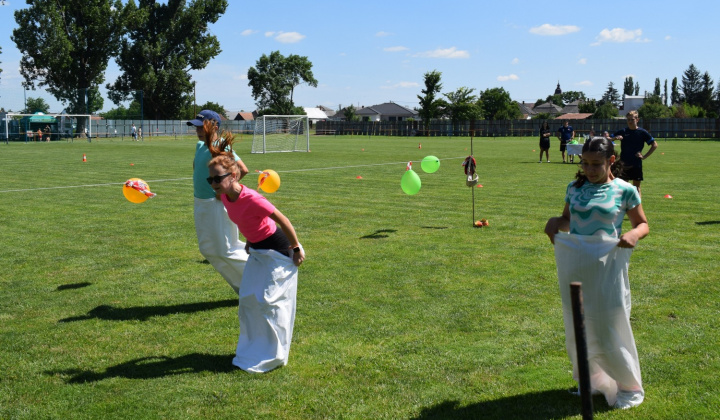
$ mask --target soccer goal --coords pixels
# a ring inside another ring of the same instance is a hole
[[[264,115],[256,118],[251,153],[290,152],[309,152],[309,124],[307,115]]]
[[[90,139],[92,136],[91,115],[85,114],[75,114],[35,113],[33,114],[9,112],[3,116],[4,118],[0,135],[6,142],[9,140],[18,140],[27,142],[32,141],[44,141],[64,139],[72,139],[76,137],[80,137]]]

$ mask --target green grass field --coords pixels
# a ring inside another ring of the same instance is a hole
[[[561,213],[566,184],[573,178],[577,166],[562,164],[554,141],[550,163],[539,164],[536,138],[474,139],[481,188],[466,188],[461,163],[470,152],[470,138],[317,137],[311,137],[311,153],[250,154],[250,139],[244,138],[235,147],[251,170],[276,169],[283,180],[279,192],[267,196],[294,224],[308,257],[299,274],[298,308],[289,365],[264,375],[251,375],[231,367],[238,332],[237,303],[232,290],[197,251],[192,212],[192,162],[195,140],[150,139],[143,142],[109,141],[0,144],[0,419],[168,419],[233,418],[428,419],[432,418],[543,419],[580,418],[580,399],[566,392],[574,386],[566,353],[553,250],[542,230],[548,218]],[[602,396],[594,399],[597,419],[711,419],[720,414],[720,274],[720,171],[720,141],[666,141],[646,163],[642,202],[652,230],[635,251],[629,268],[634,307],[632,318],[647,398],[640,407],[627,411],[609,410]],[[158,196],[139,205],[124,200],[121,184],[131,176],[144,179]],[[423,182],[419,195],[407,196],[399,182],[409,159]],[[429,154],[441,158],[441,167],[434,175],[422,172],[419,161]],[[490,227],[473,228],[472,191],[475,195],[475,219],[488,218]],[[257,177],[251,174],[243,183],[255,189]]]

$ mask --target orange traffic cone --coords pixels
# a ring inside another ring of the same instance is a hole
[[[82,162],[86,162],[87,161],[86,156],[86,154],[83,154]]]

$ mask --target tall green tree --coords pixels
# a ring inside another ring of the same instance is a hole
[[[44,87],[58,100],[66,104],[68,111],[72,113],[92,113],[103,107],[102,98],[98,92],[98,88],[104,81],[104,75],[109,59],[117,53],[121,27],[120,10],[122,6],[121,0],[67,0],[61,1],[37,0],[27,2],[30,7],[15,11],[15,20],[18,26],[13,32],[12,39],[23,55],[20,64],[20,72],[24,79],[23,85],[28,88]],[[84,129],[81,121],[79,129]]]
[[[348,106],[344,109],[344,114],[346,121],[356,121],[360,118],[356,115],[356,108],[352,104]]]
[[[617,108],[620,102],[620,96],[619,92],[615,88],[613,82],[609,82],[608,87],[606,91],[603,95],[598,105],[602,105],[606,103],[610,103]]]
[[[596,111],[598,106],[596,101],[593,99],[591,100],[587,100],[583,102],[580,103],[578,107],[580,113],[589,113],[594,114]]]
[[[490,88],[480,93],[479,102],[483,117],[489,120],[503,120],[520,118],[522,115],[516,102],[511,99],[510,93],[501,88]]]
[[[28,97],[26,101],[26,106],[20,113],[30,114],[37,113],[37,112],[48,113],[50,107],[44,99],[40,97],[38,98]]]
[[[571,103],[575,101],[585,101],[587,100],[586,96],[583,92],[579,91],[566,91],[561,94],[563,102],[564,103],[556,105],[566,105]]]
[[[710,114],[714,107],[713,105],[714,89],[714,82],[710,76],[710,74],[706,71],[702,76],[701,89],[698,95],[698,101],[697,105],[704,109]]]
[[[625,95],[632,96],[634,91],[634,84],[632,76],[629,76],[625,78],[625,79],[623,87],[623,94]]]
[[[442,85],[440,82],[441,78],[441,72],[435,70],[424,74],[424,79],[425,89],[421,90],[422,95],[417,95],[420,105],[419,114],[426,132],[429,136],[429,128],[432,119],[440,117],[439,115],[446,103],[442,98],[438,98],[437,95],[441,93]]]
[[[682,80],[682,92],[684,97],[684,101],[691,105],[699,105],[700,95],[702,88],[702,78],[699,70],[692,63],[687,70],[683,73]]]
[[[659,95],[652,95],[645,100],[642,106],[638,110],[639,117],[643,119],[650,118],[667,118],[671,116],[671,111],[668,107],[663,104],[661,99]],[[659,84],[659,78],[658,81]]]
[[[248,84],[252,89],[252,95],[258,107],[262,114],[290,115],[299,111],[293,101],[294,88],[303,82],[313,87],[317,87],[318,82],[314,77],[312,71],[312,64],[306,56],[291,55],[287,57],[283,56],[279,51],[273,51],[269,56],[264,54],[257,60],[256,65],[248,70]]]
[[[196,106],[192,105],[192,104],[184,109],[180,117],[182,119],[187,120],[194,119],[198,112],[202,110],[212,110],[221,115],[225,115],[226,112],[225,107],[218,103],[210,101],[203,104],[199,104]]]
[[[653,95],[660,97],[661,95],[661,86],[660,79],[656,77],[655,81],[653,93]]]
[[[558,95],[553,94],[555,95],[548,95],[545,101],[540,101],[536,102],[536,106],[542,103],[550,102],[555,105],[561,106],[561,107],[565,105],[564,99],[562,94],[556,94]]]
[[[617,117],[619,113],[617,107],[610,102],[606,102],[599,106],[598,106],[594,114],[593,113],[593,118],[600,119],[609,119]]]
[[[665,79],[664,84],[664,105],[667,106],[669,97],[668,96],[668,86],[667,79]]]
[[[188,5],[185,0],[169,0],[164,2],[141,0],[136,4],[134,0],[129,0],[121,12],[126,31],[121,43],[120,53],[116,61],[122,73],[113,84],[107,84],[109,96],[115,104],[134,98],[141,90],[144,117],[150,119],[177,119],[191,103],[193,88],[190,71],[205,68],[210,61],[221,52],[219,41],[209,30],[208,25],[217,22],[226,9],[228,4],[226,0],[191,0]]]
[[[640,89],[639,82],[636,82],[635,85],[634,90],[634,94],[635,96],[639,96]]]
[[[481,109],[477,103],[477,97],[473,93],[475,89],[466,87],[459,87],[456,91],[443,94],[447,101],[446,111],[450,117],[453,125],[454,130],[457,134],[460,121],[461,122],[481,119]]]
[[[670,99],[671,105],[674,105],[682,103],[683,99],[679,91],[678,82],[677,77],[674,77],[672,81],[671,92],[671,97]]]

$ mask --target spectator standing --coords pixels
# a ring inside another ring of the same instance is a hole
[[[614,138],[620,141],[621,150],[620,154],[620,158],[623,162],[624,170],[620,176],[621,179],[631,182],[637,189],[639,194],[641,194],[640,185],[644,178],[643,173],[642,162],[654,152],[659,145],[648,131],[638,126],[639,118],[637,111],[633,110],[628,113],[626,117],[628,127],[618,131],[614,134]],[[644,155],[642,152],[646,143],[650,148]]]

